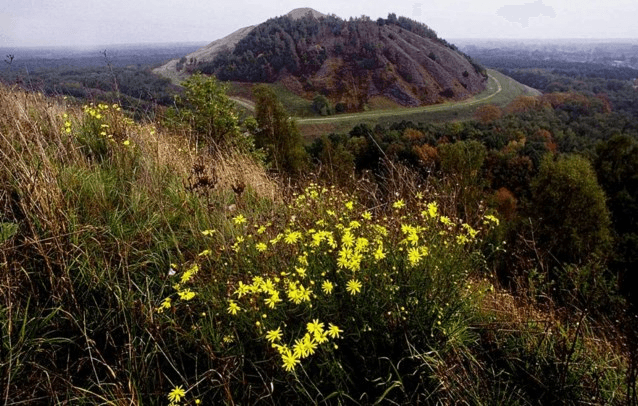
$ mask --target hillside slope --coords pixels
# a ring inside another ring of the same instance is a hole
[[[307,98],[322,94],[345,110],[361,110],[373,98],[382,97],[404,106],[416,106],[465,99],[485,89],[487,79],[483,69],[445,41],[439,38],[433,30],[421,23],[391,14],[387,18],[373,21],[366,17],[346,21],[334,16],[327,16],[310,9],[292,10],[288,15],[271,19],[255,27],[247,27],[209,45],[179,61],[173,61],[156,71],[166,76],[179,72],[184,75],[197,71],[215,75],[222,80],[245,82],[279,82],[295,93]]]

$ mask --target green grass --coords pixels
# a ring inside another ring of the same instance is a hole
[[[412,108],[381,110],[350,114],[337,115],[324,118],[299,118],[297,124],[308,139],[327,132],[347,132],[356,124],[365,123],[373,127],[378,124],[386,125],[395,122],[405,121],[422,122],[441,122],[471,120],[477,107],[487,104],[493,104],[504,107],[516,98],[523,95],[537,94],[516,81],[493,70],[487,70],[496,80],[489,78],[486,90],[468,100],[460,102],[451,102],[435,105]],[[499,83],[501,87],[500,93],[498,89]]]

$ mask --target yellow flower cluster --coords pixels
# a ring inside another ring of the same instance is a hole
[[[110,105],[102,103],[97,104],[91,103],[82,107],[85,114],[85,124],[88,123],[90,130],[101,136],[105,137],[112,143],[120,142],[124,147],[134,147],[133,143],[122,134],[114,137],[114,133],[118,133],[117,127],[121,133],[123,128],[130,128],[134,124],[133,120],[124,116],[121,112],[121,107],[116,104]],[[66,133],[70,132],[70,127],[66,127]]]
[[[180,281],[173,286],[180,300],[189,301],[193,299],[197,294],[189,288],[183,285],[190,283],[195,275],[199,272],[199,266],[195,263],[181,274]],[[171,297],[166,297],[156,309],[159,314],[172,307],[172,301]],[[168,276],[173,276],[174,272],[174,268],[178,268],[176,264],[171,264],[171,271]]]
[[[318,346],[329,342],[330,338],[335,339],[340,338],[340,334],[344,332],[336,325],[329,323],[328,329],[325,329],[325,324],[317,319],[313,319],[312,321],[307,323],[305,334],[300,338],[295,340],[294,344],[291,348],[286,344],[279,344],[283,338],[283,334],[280,327],[274,330],[271,330],[266,333],[265,337],[280,354],[283,368],[287,371],[291,372],[295,369],[296,365],[300,364],[301,360],[314,354],[317,350]]]
[[[236,326],[256,325],[256,333],[277,350],[284,370],[290,371],[332,339],[340,338],[343,331],[334,324],[322,322],[319,318],[342,322],[350,309],[366,307],[366,301],[382,298],[383,318],[397,313],[404,320],[408,312],[403,305],[417,306],[418,300],[400,296],[401,282],[411,273],[437,269],[437,260],[447,248],[466,250],[477,238],[482,229],[442,215],[438,203],[425,201],[422,194],[415,199],[402,199],[392,203],[392,212],[406,215],[383,217],[369,209],[361,208],[355,198],[337,190],[312,185],[294,197],[287,219],[277,223],[253,223],[249,215],[240,213],[229,220],[237,234],[229,245],[231,249],[223,247],[201,251],[199,257],[213,258],[212,252],[222,252],[224,266],[234,267],[232,280],[226,281],[229,290],[224,311],[234,320],[251,321],[247,323],[231,322],[233,335],[240,334]],[[200,269],[194,265],[184,271],[175,287],[180,300],[192,300],[197,294],[186,286]],[[367,321],[360,325],[348,322],[348,330],[353,334],[366,329]],[[482,226],[495,226],[499,219],[485,215]],[[157,311],[168,309],[173,305],[170,296],[162,302]],[[205,230],[202,235],[211,236],[217,231]]]

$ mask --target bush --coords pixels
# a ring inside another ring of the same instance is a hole
[[[608,256],[611,242],[610,225],[610,215],[606,205],[605,193],[597,181],[596,175],[589,161],[579,156],[571,155],[557,158],[548,154],[542,162],[537,177],[532,181],[533,211],[536,216],[539,228],[537,236],[539,243],[561,263],[581,264],[591,259]]]
[[[287,216],[277,219],[258,219],[242,213],[233,217],[232,240],[210,231],[211,248],[200,255],[200,259],[177,268],[182,271],[172,277],[173,293],[157,302],[166,326],[198,319],[194,340],[216,351],[220,358],[231,357],[244,365],[242,369],[220,371],[220,378],[228,383],[227,402],[247,401],[258,396],[276,395],[276,403],[301,402],[300,396],[314,403],[336,398],[340,401],[351,399],[381,400],[385,398],[404,403],[426,398],[437,386],[427,369],[428,353],[434,347],[442,353],[466,341],[470,305],[482,288],[468,284],[468,278],[478,254],[474,248],[485,229],[498,221],[490,216],[485,217],[480,229],[442,215],[436,202],[422,200],[422,194],[409,203],[397,199],[385,214],[375,214],[358,204],[353,196],[312,184],[290,203]],[[260,387],[261,380],[274,383],[274,387]],[[214,268],[215,279],[209,278]]]
[[[170,127],[177,128],[186,126],[194,132],[197,140],[209,144],[221,146],[223,145],[239,147],[241,149],[249,149],[251,145],[250,140],[244,137],[240,132],[238,117],[235,104],[226,94],[226,87],[217,81],[214,76],[207,77],[200,74],[194,74],[182,83],[186,90],[183,98],[177,98],[177,108],[170,109],[167,113],[167,122]]]

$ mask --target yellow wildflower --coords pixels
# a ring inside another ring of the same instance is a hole
[[[240,308],[236,303],[235,301],[231,300],[229,302],[228,310],[227,308],[228,313],[233,314],[231,315],[236,315],[240,309]]]
[[[329,281],[324,281],[322,284],[322,291],[326,294],[331,294],[332,291],[334,287],[333,283]]]
[[[411,266],[415,266],[420,262],[421,258],[421,254],[418,248],[410,248],[408,252],[408,259],[410,263]]]
[[[401,209],[401,208],[405,207],[405,203],[402,199],[393,203],[393,208],[397,209]]]
[[[196,293],[192,291],[188,288],[185,289],[180,291],[179,290],[178,294],[180,297],[180,299],[188,301],[195,297]]]
[[[282,337],[282,333],[280,328],[275,329],[277,330],[269,330],[266,335],[266,339],[270,342],[272,343],[281,339]]]
[[[235,224],[240,225],[246,223],[247,220],[246,219],[243,215],[244,214],[239,214],[239,215],[233,218],[232,220]]]
[[[428,213],[431,218],[435,218],[437,216],[438,212],[438,207],[436,202],[432,202],[427,205]]]
[[[300,363],[300,361],[289,349],[284,351],[281,355],[282,355],[283,366],[285,370],[289,372],[293,371],[296,365]]]
[[[181,385],[175,387],[168,395],[168,399],[172,402],[176,402],[174,403],[180,402],[181,399],[185,396],[185,392]]]
[[[331,323],[329,323],[329,325],[327,333],[330,337],[335,338],[339,338],[341,332],[342,334],[343,330],[339,329],[339,327]]]
[[[282,300],[279,296],[279,292],[275,291],[273,292],[272,292],[270,297],[265,299],[266,304],[269,308],[273,309],[275,308],[277,303],[282,302]]]
[[[172,298],[168,297],[164,299],[159,307],[158,307],[157,311],[161,313],[162,312],[166,309],[169,309],[171,306],[171,299]]]
[[[352,295],[354,295],[360,292],[361,290],[362,284],[357,280],[353,279],[347,282],[346,290]]]
[[[308,333],[313,334],[322,334],[324,330],[324,323],[318,321],[320,320],[317,319],[313,319],[313,321],[308,323],[307,324],[307,329]]]
[[[300,232],[298,231],[287,233],[284,239],[284,241],[288,244],[294,244],[301,239],[302,236]]]
[[[377,261],[385,258],[386,256],[386,255],[383,250],[383,245],[381,242],[374,252],[374,257]]]

